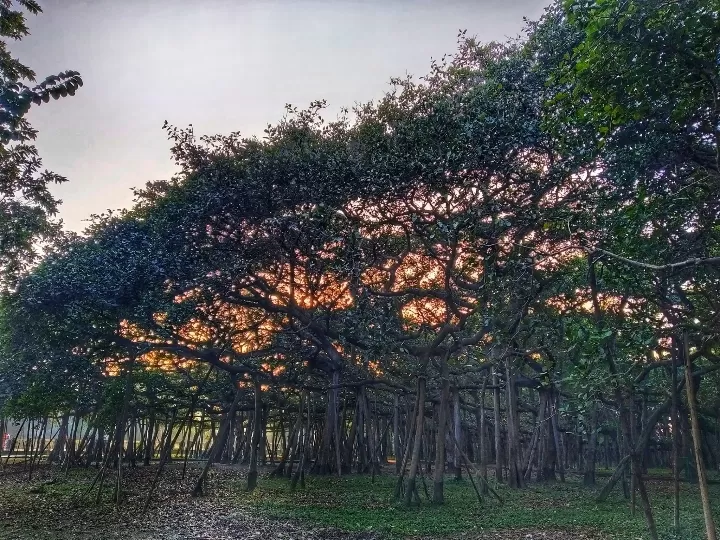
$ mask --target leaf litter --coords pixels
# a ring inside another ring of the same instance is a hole
[[[10,466],[0,474],[0,539],[29,540],[233,540],[241,539],[272,540],[382,540],[384,536],[377,532],[349,532],[330,527],[322,527],[297,520],[270,518],[243,504],[237,495],[245,473],[237,468],[215,468],[210,476],[207,496],[192,498],[189,494],[196,472],[191,468],[185,478],[181,479],[181,466],[171,466],[163,474],[158,488],[146,514],[142,510],[148,488],[156,471],[155,466],[124,469],[123,503],[118,507],[111,501],[115,477],[112,470],[105,484],[102,500],[95,504],[96,491],[86,493],[96,471],[92,469],[72,470],[66,474],[55,468],[42,468],[34,473],[32,482],[27,482],[27,473],[19,466]],[[585,531],[534,531],[522,529],[516,530],[471,532],[452,535],[448,538],[461,540],[600,540],[601,536]],[[413,540],[432,540],[439,537],[417,536]]]

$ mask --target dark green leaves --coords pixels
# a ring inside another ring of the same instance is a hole
[[[47,188],[48,184],[65,180],[61,176],[48,172],[41,172],[42,163],[35,148],[28,143],[37,135],[25,118],[31,106],[69,95],[73,95],[82,82],[79,73],[71,70],[47,77],[41,84],[31,87],[24,83],[34,81],[35,73],[10,55],[4,42],[0,41],[0,289],[11,287],[15,281],[38,256],[38,243],[52,239],[59,227],[53,218],[58,206]],[[21,39],[28,34],[24,11],[13,9],[13,2],[3,0],[0,12],[0,36],[12,39]],[[25,0],[16,3],[34,15],[41,11],[39,5],[31,0]]]

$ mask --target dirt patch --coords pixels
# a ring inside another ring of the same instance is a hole
[[[95,492],[87,493],[95,471],[74,471],[67,477],[55,469],[43,468],[36,472],[30,482],[20,467],[10,467],[0,477],[0,539],[32,540],[181,540],[292,539],[325,540],[347,538],[353,540],[376,540],[379,536],[372,534],[350,534],[342,531],[263,517],[239,506],[233,493],[242,480],[242,471],[225,468],[213,471],[209,479],[209,495],[193,499],[189,494],[196,471],[182,479],[179,467],[171,467],[165,472],[147,514],[142,513],[145,497],[155,472],[155,467],[125,470],[125,499],[118,509],[110,500],[111,489],[106,488],[101,504],[95,504]],[[114,478],[108,478],[108,484],[112,484]]]

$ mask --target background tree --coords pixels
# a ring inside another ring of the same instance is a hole
[[[4,288],[12,285],[17,278],[38,256],[38,242],[49,240],[61,230],[53,217],[57,212],[58,202],[50,193],[49,185],[67,180],[59,174],[41,170],[42,163],[36,149],[31,143],[37,133],[25,118],[31,106],[69,95],[74,95],[82,80],[76,71],[66,71],[48,77],[41,83],[31,87],[25,84],[35,82],[35,73],[10,54],[7,40],[19,40],[30,34],[26,22],[26,12],[35,15],[41,12],[39,4],[33,0],[1,0],[0,5],[0,285]]]

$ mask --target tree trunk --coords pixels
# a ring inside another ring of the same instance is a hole
[[[339,435],[337,407],[337,394],[338,390],[335,386],[339,380],[339,371],[333,371],[331,378],[331,387],[327,392],[327,406],[325,418],[325,424],[322,437],[320,453],[315,467],[318,473],[323,474],[327,474],[331,473],[333,468],[332,459],[332,455],[336,454],[337,465],[340,465],[341,457],[337,456],[339,449],[339,445],[337,440]],[[338,474],[342,472],[337,470]]]
[[[432,500],[434,504],[442,504],[444,501],[444,491],[445,457],[446,451],[445,446],[448,402],[449,400],[450,386],[447,359],[443,357],[441,368],[441,398],[438,411],[438,419],[436,433],[435,456],[433,483],[433,496]]]
[[[524,479],[528,481],[531,477],[533,464],[535,457],[541,430],[540,428],[542,420],[541,421],[542,411],[544,408],[544,395],[542,392],[540,396],[537,419],[534,426],[532,435],[529,446],[526,467],[525,465]]]
[[[638,470],[639,456],[635,455],[633,460],[631,462],[631,515],[635,517],[636,507],[636,495],[638,487],[637,479],[642,473],[642,469]],[[636,427],[637,423],[636,412],[636,404],[634,396],[631,396],[629,403],[629,407],[628,411],[629,415],[630,431],[630,443],[633,447],[637,438]]]
[[[521,458],[520,453],[520,445],[519,420],[517,410],[517,398],[514,377],[511,366],[511,361],[506,358],[506,386],[508,430],[507,428],[508,450],[508,483],[511,488],[521,488],[523,485],[523,479],[520,470],[521,466],[519,462]]]
[[[311,411],[311,404],[310,393],[307,396],[307,423],[303,434],[301,429],[300,439],[301,451],[299,465],[291,479],[291,490],[294,491],[296,487],[299,480],[304,489],[304,476],[306,457],[310,443]]]
[[[125,425],[127,421],[133,387],[133,370],[135,358],[131,357],[129,360],[127,369],[122,407],[118,419],[115,437],[115,444],[118,462],[117,467],[117,476],[114,497],[116,505],[120,504],[122,497],[122,465],[123,443],[125,432]]]
[[[254,381],[254,425],[250,450],[249,469],[247,483],[247,491],[252,492],[257,485],[258,471],[258,448],[261,438],[261,427],[263,423],[261,385],[257,377]]]
[[[61,423],[55,444],[48,457],[48,464],[52,464],[56,461],[62,461],[65,451],[67,443],[69,422],[69,412],[67,412],[62,415]]]
[[[404,477],[407,466],[411,456],[416,424],[415,420],[417,413],[419,393],[416,393],[413,407],[411,413],[409,410],[406,415],[406,436],[404,442],[404,446],[401,465],[399,473],[397,477],[396,486],[394,494],[394,499],[399,499],[403,493],[404,483]]]
[[[401,453],[400,430],[400,421],[399,417],[400,413],[399,402],[399,398],[397,394],[393,394],[393,453],[395,460],[395,464],[396,474],[399,474],[402,460],[400,453]]]
[[[416,481],[420,463],[420,454],[424,424],[425,406],[425,377],[421,375],[418,379],[418,398],[415,422],[415,433],[408,476],[408,486],[405,493],[404,502],[407,507],[412,503],[413,497],[417,492]]]
[[[268,447],[267,442],[268,420],[269,409],[267,404],[263,404],[262,407],[261,416],[262,420],[261,424],[260,439],[259,445],[261,460],[262,465],[266,465],[267,461],[267,451]]]
[[[563,458],[564,452],[564,448],[562,444],[562,440],[559,427],[560,421],[560,413],[559,394],[554,392],[551,396],[551,402],[550,406],[551,410],[551,422],[555,447],[556,465],[560,475],[561,482],[565,482],[565,471]],[[596,436],[596,442],[595,447],[597,447],[597,433]]]
[[[618,402],[619,410],[620,422],[624,444],[629,449],[630,463],[633,479],[633,493],[635,488],[639,490],[647,525],[651,540],[658,540],[658,536],[650,503],[642,476],[642,467],[640,457],[644,451],[644,445],[637,445],[632,434],[633,430],[632,425],[635,421],[634,410],[634,406],[628,408],[620,389],[616,389],[616,401]],[[654,425],[658,419],[653,419]]]
[[[483,382],[480,398],[478,401],[476,394],[476,412],[477,418],[476,422],[478,430],[479,446],[480,473],[482,480],[481,493],[486,494],[488,490],[487,486],[488,470],[488,452],[485,416],[485,394],[488,379],[486,375]]]
[[[459,391],[455,388],[453,392],[453,422],[454,436],[460,446],[462,439],[461,421],[460,406]],[[462,469],[462,461],[460,455],[460,447],[454,449],[453,455],[455,479],[459,481],[461,479]]]
[[[342,461],[339,418],[339,396],[340,372],[336,370],[333,374],[332,380],[333,388],[331,393],[333,402],[332,407],[332,419],[333,435],[335,443],[336,469],[338,477],[342,475]]]
[[[297,419],[293,426],[287,442],[283,450],[283,453],[280,461],[271,476],[280,476],[284,475],[286,466],[289,460],[293,461],[295,454],[295,450],[297,446],[297,442],[301,431],[303,416],[304,406],[306,398],[307,390],[303,390],[300,400]]]
[[[717,540],[716,528],[712,514],[707,480],[701,445],[701,433],[697,408],[692,369],[692,362],[690,358],[688,340],[686,333],[683,337],[683,354],[685,362],[685,369],[687,400],[690,413],[691,428],[695,458],[704,517],[706,533],[708,540]]]
[[[360,421],[361,412],[361,402],[360,393],[359,391],[355,393],[356,402],[353,413],[349,434],[345,442],[345,447],[344,466],[348,472],[350,472],[353,464],[353,453],[357,437],[358,425]]]
[[[221,421],[219,431],[212,446],[209,451],[207,460],[200,475],[197,480],[191,495],[196,498],[204,493],[206,478],[213,463],[219,459],[224,446],[221,441],[225,441],[227,432],[230,424],[230,418],[236,409],[240,399],[241,393],[241,389],[236,387],[233,401],[223,421]],[[236,386],[234,380],[232,385]]]
[[[146,440],[144,451],[143,461],[145,466],[149,466],[153,455],[156,423],[156,414],[154,409],[150,413],[148,424]]]
[[[224,431],[223,438],[220,442],[222,450],[220,452],[218,462],[227,464],[230,463],[233,445],[229,444],[233,437],[236,421],[237,411],[233,410],[231,415],[227,418],[228,425],[226,430]]]
[[[493,398],[494,412],[494,435],[496,478],[498,482],[503,482],[503,447],[501,433],[500,391],[499,384],[499,379],[497,373],[497,367],[492,367]]]
[[[587,458],[585,464],[585,469],[583,479],[584,486],[593,487],[596,483],[596,458],[598,419],[598,408],[597,403],[593,401],[590,412],[590,433],[587,451]]]
[[[643,479],[642,479],[640,467],[636,466],[635,469],[635,483],[639,491],[643,508],[651,539],[654,540],[658,540],[658,535],[655,524],[649,499]]]
[[[672,437],[672,459],[673,481],[673,529],[676,535],[679,533],[680,523],[680,489],[679,474],[680,466],[679,459],[680,455],[679,425],[678,416],[679,412],[678,399],[678,357],[681,351],[682,345],[675,336],[672,354],[671,381],[671,398],[672,402],[671,415]]]

